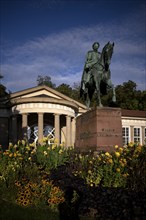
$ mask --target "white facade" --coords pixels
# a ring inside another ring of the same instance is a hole
[[[47,136],[58,139],[58,143],[63,143],[67,146],[73,146],[75,142],[76,128],[76,117],[77,117],[87,111],[86,106],[60,93],[53,89],[46,86],[38,86],[33,88],[32,88],[10,94],[10,106],[0,108],[0,145],[7,146],[10,141],[15,143],[20,139],[27,138],[30,142],[34,141],[40,143],[41,143],[44,136]],[[146,111],[122,110],[122,116],[123,140],[123,144],[137,141],[144,145],[146,137]]]
[[[130,142],[139,142],[141,144],[145,144],[146,142],[146,111],[144,112],[145,111],[128,110],[124,110],[126,111],[122,111],[122,120],[123,138],[123,144],[126,144]]]

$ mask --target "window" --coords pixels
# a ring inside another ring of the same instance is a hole
[[[124,145],[128,144],[130,141],[130,131],[129,127],[123,127],[122,130],[123,144]]]
[[[138,142],[141,143],[141,129],[136,127],[134,129],[134,142]]]
[[[146,144],[146,126],[144,129],[144,140]]]

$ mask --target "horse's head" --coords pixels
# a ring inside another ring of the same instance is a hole
[[[104,47],[102,51],[103,58],[104,62],[105,70],[108,70],[111,60],[111,58],[113,53],[114,43],[112,43],[108,42]]]

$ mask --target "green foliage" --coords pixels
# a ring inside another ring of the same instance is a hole
[[[55,88],[56,86],[53,82],[52,84],[51,77],[49,76],[44,76],[38,75],[37,82],[38,87],[40,85],[44,85],[48,86],[52,88]]]
[[[143,192],[146,187],[146,174],[145,169],[146,165],[146,161],[145,157],[146,153],[146,145],[142,146],[138,143],[130,143],[123,147],[115,146],[115,151],[110,153],[108,152],[98,152],[78,153],[72,149],[67,149],[62,146],[58,146],[56,143],[51,145],[44,144],[36,149],[24,141],[19,141],[16,145],[10,144],[9,149],[3,152],[0,148],[0,192],[2,201],[8,201],[20,207],[26,207],[45,208],[45,209],[49,208],[54,211],[58,211],[58,206],[65,203],[66,195],[62,189],[65,189],[61,177],[66,183],[68,176],[73,178],[79,181],[79,188],[85,187],[89,190],[103,189],[108,188],[107,190],[123,189]],[[51,174],[60,172],[60,169],[68,170],[68,175],[64,175],[63,177],[59,176],[59,180],[57,184]],[[80,196],[80,194],[77,187],[73,189],[73,196],[71,202],[74,205]],[[84,182],[84,186],[80,185]],[[70,180],[68,184],[71,184]]]
[[[50,150],[45,148],[50,146],[43,146],[36,151],[34,147],[28,144],[24,140],[18,141],[17,145],[9,144],[9,149],[3,152],[1,148],[0,155],[0,187],[1,199],[8,200],[21,206],[37,206],[41,207],[48,206],[55,211],[60,203],[64,201],[63,192],[59,187],[55,187],[52,182],[49,178],[49,173],[50,169],[54,169],[58,166],[64,164],[68,156],[67,151],[60,147],[52,146]],[[46,151],[50,153],[50,160],[46,156]]]
[[[144,170],[146,163],[145,157],[146,151],[146,146],[142,146],[137,143],[135,144],[131,143],[128,145],[120,148],[117,146],[115,146],[115,151],[111,153],[107,152],[100,152],[95,155],[80,155],[82,154],[77,155],[75,160],[77,164],[73,171],[74,175],[83,178],[86,183],[87,184],[92,187],[94,186],[111,187],[115,188],[120,187],[124,188],[128,187],[132,189],[136,189],[143,190],[146,188],[146,174]],[[143,184],[141,186],[140,184],[142,180]]]
[[[72,92],[72,88],[68,85],[64,83],[60,85],[55,89],[58,91],[63,94],[68,96],[71,97]]]
[[[0,219],[3,220],[14,220],[18,219],[25,220],[48,220],[48,216],[49,216],[49,220],[59,220],[59,218],[58,213],[55,213],[50,210],[51,209],[45,208],[47,209],[35,207],[34,206],[30,207],[26,207],[20,206],[14,203],[12,203],[9,201],[4,201],[0,199],[0,205],[1,209],[0,214]]]
[[[136,90],[136,83],[130,80],[128,82],[124,82],[123,85],[119,85],[116,87],[117,105],[123,109],[138,110],[146,110],[146,91],[144,91]]]
[[[39,166],[47,171],[47,172],[51,170],[51,169],[55,169],[59,166],[64,165],[67,161],[68,163],[69,157],[69,152],[71,149],[72,148],[68,148],[68,149],[62,146],[58,146],[57,144],[53,144],[51,145],[47,145],[39,146],[36,151],[36,161],[39,165]]]

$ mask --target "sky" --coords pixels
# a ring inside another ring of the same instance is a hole
[[[92,49],[92,44],[96,41],[100,43],[99,51],[101,52],[104,45],[108,42],[114,43],[114,51],[110,65],[111,75],[111,80],[115,86],[122,84],[131,80],[135,82],[138,90],[146,90],[146,0],[0,0],[0,75],[4,76],[1,83],[10,91],[14,92],[37,86],[37,79],[38,75],[51,77],[51,81],[57,86],[63,83],[70,85],[72,87],[75,83],[80,84],[87,51]]]

